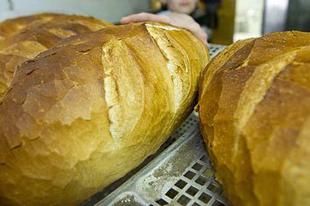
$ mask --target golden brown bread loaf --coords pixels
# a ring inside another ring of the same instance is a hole
[[[240,41],[232,45],[219,54],[207,67],[203,82],[200,86],[199,103],[199,111],[201,122],[201,129],[216,170],[217,177],[224,187],[224,191],[234,206],[310,206],[310,34],[299,32],[284,32],[271,34],[264,37]]]
[[[88,17],[74,15],[52,14],[38,14],[40,15],[35,15],[8,20],[0,23],[0,100],[8,88],[13,78],[14,70],[20,63],[33,58],[42,52],[54,46],[61,40],[74,35],[92,31],[95,31],[112,25],[109,23]]]
[[[55,47],[44,52],[35,58],[22,64],[15,74],[12,84],[0,103],[0,201],[2,205],[45,206],[55,205],[60,206],[75,205],[124,175],[137,166],[148,156],[156,151],[159,147],[192,110],[194,98],[198,88],[198,81],[202,71],[208,61],[208,52],[204,46],[196,37],[186,30],[159,23],[141,23],[121,26],[110,27],[94,32],[74,36],[64,40]]]
[[[11,36],[25,28],[27,28],[34,23],[57,23],[63,25],[62,29],[69,30],[70,27],[74,29],[71,32],[75,33],[78,28],[83,29],[82,26],[86,27],[91,30],[96,30],[100,29],[100,25],[105,27],[112,26],[112,24],[95,18],[77,15],[58,14],[52,13],[44,13],[10,19],[0,23],[0,40],[7,37]],[[76,27],[72,27],[72,25],[66,28],[62,22],[65,22],[65,24],[71,23],[76,25]]]

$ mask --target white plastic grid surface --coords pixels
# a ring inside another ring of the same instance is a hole
[[[174,201],[183,206],[189,205],[196,206],[201,206],[205,205],[210,206],[223,206],[227,204],[221,199],[222,191],[221,185],[215,181],[213,171],[208,158],[206,155],[202,155],[199,159],[192,163],[187,169],[179,180],[167,191],[165,193],[162,198],[156,201],[157,205],[161,206],[170,204]]]

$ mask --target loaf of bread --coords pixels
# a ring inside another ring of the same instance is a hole
[[[88,30],[97,30],[102,27],[112,26],[112,24],[95,18],[77,15],[56,14],[54,13],[45,13],[41,14],[33,15],[10,19],[0,23],[0,40],[7,38],[17,33],[26,28],[30,28],[33,23],[39,24],[46,23],[54,23],[62,25],[62,27],[57,27],[63,29],[68,32],[72,28],[71,32],[78,33],[78,31],[82,31],[88,28]],[[60,36],[58,32],[55,32],[56,36]],[[68,27],[64,26],[69,23]],[[55,33],[51,31],[53,34]]]
[[[189,31],[164,24],[148,22],[109,27],[96,31],[70,37],[61,41],[54,47],[25,62],[16,70],[13,80],[0,105],[0,201],[2,206],[63,206],[76,205],[96,192],[124,175],[137,166],[148,156],[154,153],[179,125],[192,110],[201,74],[208,61],[208,52],[204,45]]]
[[[77,34],[81,34],[86,32],[95,31],[112,25],[109,23],[88,17],[73,15],[51,14],[40,14],[31,16],[17,18],[0,23],[0,100],[8,88],[11,83],[16,66],[27,60],[32,59],[40,53],[54,46],[61,40]]]
[[[223,184],[225,193],[234,206],[310,206],[310,33],[294,32],[287,32],[270,34],[262,37],[239,41],[230,46],[218,55],[207,67],[199,92],[199,112],[201,123],[201,129],[209,152],[215,167],[217,179]]]

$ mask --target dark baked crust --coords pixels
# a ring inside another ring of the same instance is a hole
[[[217,178],[223,183],[226,195],[235,206],[281,206],[310,205],[310,149],[310,60],[309,56],[310,48],[310,34],[295,31],[270,34],[259,38],[240,41],[229,47],[217,56],[208,67],[203,81],[200,86],[199,111],[201,122],[201,128],[210,154],[216,170]]]

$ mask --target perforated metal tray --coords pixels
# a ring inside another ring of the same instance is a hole
[[[198,124],[199,119],[197,115],[194,111],[180,127],[166,142],[158,151],[158,152],[145,160],[144,163],[121,179],[117,181],[82,204],[81,206],[88,206],[92,205],[99,206],[159,206],[163,205],[200,206],[215,206],[230,205],[228,201],[223,197],[221,185],[215,180],[213,171],[203,140],[199,131]],[[210,49],[211,59],[224,48],[224,46],[211,44]]]

